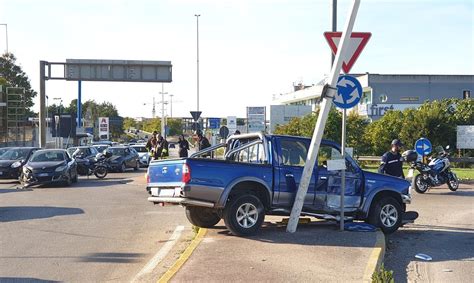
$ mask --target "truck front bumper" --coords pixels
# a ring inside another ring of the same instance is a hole
[[[181,197],[170,197],[150,196],[152,197],[148,197],[148,201],[155,203],[155,204],[160,203],[168,203],[173,204],[188,205],[199,206],[212,208],[216,205],[213,204],[215,203],[203,201],[190,199]]]

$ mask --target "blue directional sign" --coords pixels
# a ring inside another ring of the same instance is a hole
[[[220,127],[220,118],[209,118],[209,128],[212,129],[219,129]]]
[[[421,138],[417,140],[415,144],[415,149],[418,154],[423,155],[427,155],[431,153],[432,149],[432,145],[430,141],[428,139],[424,138]]]
[[[337,85],[337,95],[334,97],[333,101],[336,106],[340,108],[347,109],[351,108],[358,104],[362,96],[362,87],[359,81],[354,77],[346,75],[343,75],[339,77]]]

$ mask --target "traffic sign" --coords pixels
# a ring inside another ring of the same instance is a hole
[[[199,120],[200,117],[202,112],[200,111],[190,111],[190,113],[192,117],[195,122]]]
[[[337,93],[333,100],[333,102],[336,106],[340,108],[347,109],[351,108],[358,104],[362,96],[362,87],[359,81],[354,77],[346,75],[339,76],[337,87]]]
[[[353,32],[351,34],[347,52],[343,59],[342,69],[345,73],[349,73],[352,67],[355,63],[357,59],[366,45],[371,36],[371,33],[365,32]],[[337,49],[343,32],[325,32],[324,35],[334,55],[337,53]]]
[[[212,129],[218,129],[220,126],[220,118],[209,118],[209,128]]]
[[[427,155],[431,153],[432,149],[432,145],[430,141],[428,139],[424,138],[421,138],[417,140],[415,144],[415,149],[418,154],[423,155]]]
[[[229,133],[229,128],[225,127],[227,126],[222,126],[219,131],[219,135],[224,139],[228,137]]]

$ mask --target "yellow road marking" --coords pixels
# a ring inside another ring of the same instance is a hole
[[[363,282],[372,282],[371,278],[373,273],[379,269],[382,263],[384,258],[385,248],[385,236],[381,231],[377,231],[376,238],[376,242],[374,247],[369,258],[364,274],[363,278]]]

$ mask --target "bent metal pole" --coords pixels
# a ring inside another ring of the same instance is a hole
[[[332,100],[335,96],[338,77],[342,66],[343,60],[347,52],[350,36],[352,32],[355,20],[360,3],[360,0],[354,0],[351,8],[349,11],[349,16],[339,44],[335,60],[331,70],[331,74],[329,80],[329,85],[320,106],[320,110],[306,160],[302,175],[287,227],[287,232],[294,233],[296,230],[298,222],[300,216],[311,178],[319,149],[328,115],[332,104]]]

